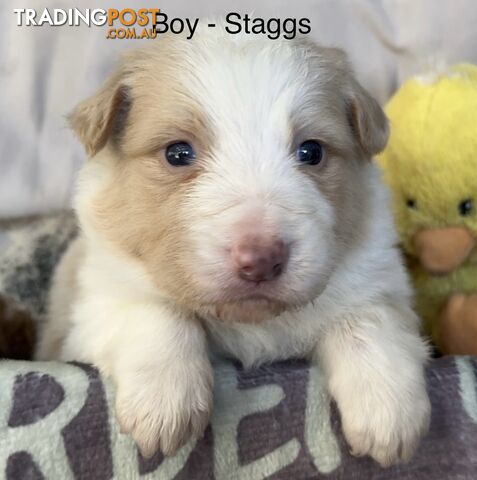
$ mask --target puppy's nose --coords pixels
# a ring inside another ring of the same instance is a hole
[[[269,281],[281,275],[287,262],[289,255],[289,248],[283,241],[275,239],[268,240],[256,238],[247,238],[238,243],[232,250],[232,255],[239,277],[246,281],[255,282]]]

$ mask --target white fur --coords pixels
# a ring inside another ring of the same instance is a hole
[[[338,403],[346,436],[355,454],[370,454],[384,466],[409,457],[428,424],[430,408],[423,372],[427,351],[418,334],[417,319],[412,311],[408,281],[395,245],[397,240],[387,206],[388,199],[374,165],[363,165],[355,180],[365,195],[359,235],[346,241],[338,252],[334,231],[338,221],[333,207],[308,177],[297,171],[285,147],[290,138],[289,112],[293,105],[307,104],[307,88],[290,87],[292,78],[306,73],[306,58],[297,61],[290,46],[266,47],[242,37],[248,52],[233,63],[233,47],[222,41],[220,49],[212,49],[205,32],[192,51],[185,52],[193,70],[189,89],[215,122],[217,142],[206,170],[181,207],[189,218],[188,237],[197,255],[190,271],[208,301],[194,310],[175,303],[148,275],[144,267],[109,244],[95,229],[91,217],[91,200],[108,185],[114,154],[106,147],[82,171],[75,205],[83,232],[60,265],[51,295],[51,318],[40,345],[38,357],[91,362],[114,378],[118,387],[117,414],[124,431],[131,433],[147,455],[159,447],[171,453],[192,433],[199,434],[204,427],[211,407],[212,374],[206,344],[206,330],[214,348],[240,359],[245,366],[297,356],[319,359],[328,376],[330,392]],[[239,289],[225,253],[244,220],[252,219],[253,228],[272,231],[294,245],[288,270],[276,287],[277,295],[284,301],[300,305],[259,323],[224,322],[216,319],[208,306]],[[329,131],[347,140],[342,124],[333,129],[333,117],[323,118]],[[244,101],[250,101],[256,108],[241,108]],[[314,290],[316,295],[304,303]]]

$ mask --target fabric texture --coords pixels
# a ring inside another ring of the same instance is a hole
[[[188,443],[173,457],[164,457],[159,453],[147,460],[140,455],[130,437],[119,433],[114,414],[114,389],[109,381],[99,376],[96,370],[86,365],[5,361],[0,363],[0,476],[9,480],[47,479],[104,480],[108,479],[245,480],[272,479],[276,480],[345,479],[474,480],[477,469],[477,405],[476,390],[477,360],[465,357],[446,357],[433,362],[428,369],[427,376],[433,409],[431,429],[410,464],[383,469],[368,458],[355,458],[350,455],[341,431],[338,412],[326,393],[322,373],[317,369],[301,362],[286,362],[247,372],[229,363],[215,365],[214,414],[203,438]]]
[[[109,73],[120,51],[147,44],[148,40],[107,40],[104,27],[18,27],[13,8],[35,8],[41,11],[45,8],[122,8],[135,6],[120,1],[92,0],[24,0],[20,6],[16,0],[1,0],[0,5],[0,101],[0,187],[0,218],[12,217],[61,209],[69,206],[75,174],[85,158],[83,150],[66,126],[65,115],[81,100],[93,93]],[[473,0],[329,0],[262,0],[242,0],[238,3],[231,0],[164,0],[159,3],[155,0],[142,0],[139,7],[159,7],[171,17],[200,17],[226,14],[230,12],[253,13],[255,17],[310,18],[312,28],[310,36],[324,45],[342,47],[348,52],[360,81],[383,103],[403,80],[420,69],[429,61],[439,60],[451,63],[465,61],[477,63],[477,3]]]
[[[414,459],[408,464],[384,470],[370,459],[351,457],[341,432],[339,414],[328,396],[321,370],[302,361],[281,362],[246,372],[231,362],[219,361],[215,366],[214,413],[203,438],[186,444],[175,456],[164,458],[159,452],[151,459],[143,459],[129,436],[121,435],[114,414],[114,389],[109,379],[102,378],[94,368],[86,365],[0,360],[0,477],[8,480],[47,479],[101,480],[105,479],[248,480],[355,479],[472,480],[477,470],[477,357],[445,357],[431,362],[427,370],[427,380],[433,409],[430,432],[424,439]],[[76,234],[76,223],[70,212],[18,225],[11,224],[0,236],[4,249],[0,256],[0,294],[7,295],[41,321],[45,312],[46,295],[54,268],[69,242]]]

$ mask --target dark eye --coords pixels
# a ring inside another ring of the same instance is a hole
[[[458,210],[461,216],[466,216],[472,213],[474,207],[472,199],[466,199],[462,201],[461,201],[458,206]]]
[[[170,165],[177,167],[183,166],[187,166],[191,165],[196,157],[195,152],[193,148],[189,143],[185,142],[179,142],[169,145],[166,150],[165,155],[166,159]]]
[[[407,207],[411,209],[415,209],[417,208],[417,204],[415,200],[411,198],[408,198],[406,201],[406,203]]]
[[[307,140],[301,144],[298,148],[296,152],[296,156],[299,162],[309,165],[318,165],[322,160],[324,156],[324,149],[320,143],[316,141],[312,140]]]

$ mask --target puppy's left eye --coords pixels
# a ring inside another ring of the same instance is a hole
[[[298,148],[296,152],[296,156],[299,162],[304,164],[311,165],[317,165],[323,160],[324,156],[324,147],[318,142],[314,140],[307,140],[301,144]]]
[[[185,142],[178,142],[170,145],[166,148],[165,155],[166,159],[170,165],[177,167],[183,166],[187,166],[191,165],[196,157],[195,152],[193,148],[189,143]]]

